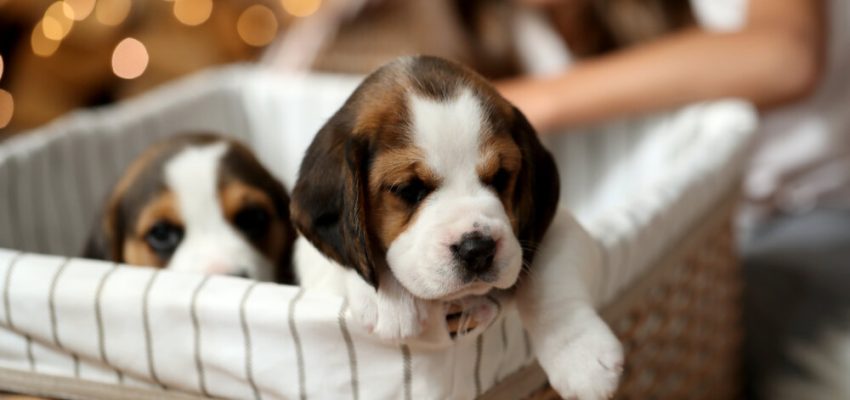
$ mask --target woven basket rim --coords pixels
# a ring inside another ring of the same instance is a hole
[[[601,316],[609,324],[627,315],[630,310],[629,306],[642,298],[671,271],[681,264],[688,255],[713,233],[722,228],[733,214],[740,194],[738,181],[736,181],[732,189],[727,191],[710,211],[691,225],[688,230],[689,234],[671,245],[661,256],[657,262],[650,263],[650,267],[619,293],[612,302],[602,307]],[[479,397],[478,400],[497,400],[522,398],[547,384],[546,374],[537,361],[508,376]]]

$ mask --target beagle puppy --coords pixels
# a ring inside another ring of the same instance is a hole
[[[558,210],[559,182],[555,163],[522,113],[498,94],[482,77],[462,66],[435,57],[407,57],[386,65],[367,77],[342,106],[318,132],[304,157],[292,195],[291,215],[303,238],[296,243],[296,271],[302,286],[328,290],[348,297],[353,316],[365,329],[386,340],[432,340],[435,331],[447,330],[446,315],[461,309],[472,310],[474,322],[484,330],[497,314],[492,304],[500,299],[515,299],[541,364],[562,396],[592,399],[608,397],[616,387],[623,355],[619,343],[593,309],[592,290],[585,285],[586,272],[599,265],[596,245],[569,215]],[[534,256],[554,219],[558,236],[552,238],[540,266]],[[571,258],[578,261],[562,267]]]
[[[212,134],[184,134],[154,144],[133,161],[113,189],[85,248],[83,256],[134,265],[159,267],[210,274],[226,274],[267,281],[293,283],[291,264],[291,247],[296,235],[289,219],[289,199],[283,185],[263,167],[250,150],[235,140]]]

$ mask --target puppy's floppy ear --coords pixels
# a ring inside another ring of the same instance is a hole
[[[281,242],[277,243],[282,249],[276,262],[275,282],[282,284],[296,284],[294,269],[292,262],[292,254],[293,244],[297,236],[295,229],[291,221],[290,214],[290,201],[283,184],[278,181],[268,174],[273,190],[269,190],[272,196],[282,229],[282,235]]]
[[[289,214],[289,202],[288,195],[285,199],[285,215],[280,218],[283,229],[283,236],[281,242],[277,245],[282,246],[282,250],[276,261],[275,282],[282,284],[294,285],[297,284],[292,261],[292,251],[294,242],[297,236],[297,234],[292,224]]]
[[[356,137],[352,132],[352,123],[343,108],[321,129],[308,149],[299,171],[299,177],[292,194],[291,212],[294,224],[302,234],[324,254],[342,265],[354,268],[368,283],[377,288],[378,283],[375,262],[381,262],[382,257],[375,257],[379,252],[366,226],[368,205],[367,182],[370,159],[369,139]]]
[[[104,260],[119,262],[123,262],[123,223],[118,212],[117,206],[113,200],[109,200],[106,206],[102,208],[93,226],[90,234],[83,251],[82,257],[86,258]]]
[[[514,192],[514,199],[515,215],[519,220],[518,238],[523,244],[523,257],[526,265],[530,265],[537,245],[542,239],[554,216],[557,209],[560,191],[558,171],[553,157],[543,146],[535,131],[525,117],[517,108],[513,107],[514,121],[511,131],[514,140],[520,148],[522,155],[522,163]]]

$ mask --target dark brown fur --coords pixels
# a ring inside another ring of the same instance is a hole
[[[554,25],[569,47],[572,54],[578,57],[593,57],[657,38],[664,34],[696,24],[695,19],[688,0],[569,0],[555,3],[547,7],[547,12]]]

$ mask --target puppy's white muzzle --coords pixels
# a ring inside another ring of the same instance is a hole
[[[496,196],[488,190],[481,188],[473,194],[457,198],[449,192],[434,193],[426,204],[422,204],[416,222],[392,242],[387,253],[387,261],[396,278],[414,295],[426,299],[454,299],[472,294],[481,295],[494,288],[508,288],[515,283],[521,269],[522,259],[521,247],[514,234],[502,204]]]
[[[186,236],[169,262],[168,268],[177,271],[184,271],[207,274],[216,274],[237,276],[267,281],[273,279],[272,273],[273,269],[268,260],[235,232],[227,226],[221,226],[218,232],[191,232]]]

